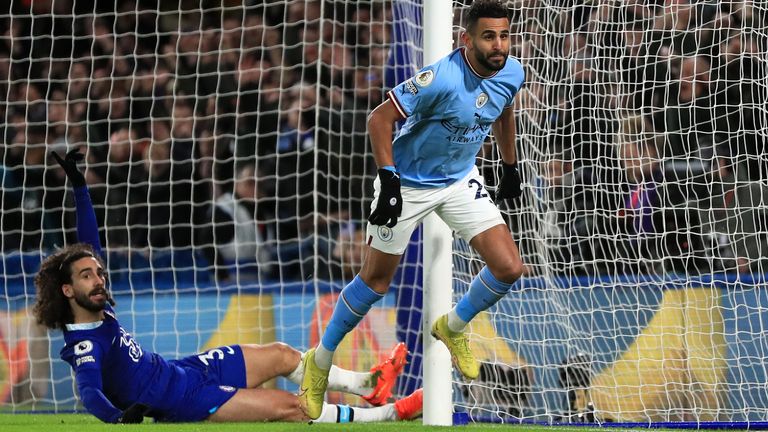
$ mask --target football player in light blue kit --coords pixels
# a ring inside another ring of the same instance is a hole
[[[75,164],[84,157],[74,149],[63,159],[54,153],[56,160],[64,169],[74,188],[76,206],[78,239],[83,242],[68,246],[46,258],[35,278],[37,293],[34,313],[38,321],[49,328],[63,330],[65,343],[59,355],[73,367],[80,396],[86,409],[105,423],[140,423],[146,415],[165,422],[222,421],[304,421],[308,419],[298,396],[282,390],[257,388],[265,382],[280,375],[298,384],[303,370],[300,352],[284,344],[225,346],[177,360],[168,361],[159,355],[143,349],[132,336],[121,327],[112,308],[114,304],[107,289],[97,223],[84,177]],[[390,358],[367,373],[357,373],[334,367],[330,385],[338,390],[361,395],[377,408],[363,408],[326,404],[317,422],[360,422],[410,419],[421,411],[422,390],[393,403],[388,403],[394,381],[405,363],[406,348],[401,344],[394,349]]]
[[[469,321],[503,297],[525,270],[517,247],[499,211],[484,188],[484,182],[475,165],[475,157],[492,129],[503,160],[503,175],[496,195],[498,199],[517,198],[521,193],[521,182],[516,163],[514,97],[524,83],[524,71],[519,61],[508,56],[510,41],[508,10],[498,1],[476,0],[467,11],[466,30],[462,35],[463,46],[389,91],[387,100],[369,115],[368,125],[374,157],[379,168],[367,234],[370,250],[358,276],[344,288],[319,345],[304,357],[305,372],[300,394],[312,418],[319,415],[335,348],[386,292],[414,229],[429,213],[434,212],[479,252],[487,264],[472,281],[468,292],[449,313],[438,318],[431,333],[448,347],[455,367],[469,380],[479,375],[479,366],[470,349],[464,330]],[[393,127],[403,118],[404,123],[393,143]]]

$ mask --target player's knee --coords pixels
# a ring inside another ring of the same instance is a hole
[[[513,282],[516,281],[521,278],[524,274],[526,270],[524,263],[519,259],[518,259],[516,260],[515,260],[512,266],[511,275]]]
[[[364,284],[370,288],[373,291],[380,294],[386,294],[388,290],[391,283],[391,279],[383,275],[365,274],[362,271],[359,275]]]
[[[521,260],[517,259],[513,259],[505,265],[500,267],[499,269],[492,269],[492,273],[496,279],[502,282],[507,283],[513,283],[522,277],[525,271],[525,267]]]
[[[291,370],[300,363],[301,359],[301,353],[289,345],[282,342],[274,342],[271,347],[274,351],[276,356],[279,360],[279,364],[285,365]]]

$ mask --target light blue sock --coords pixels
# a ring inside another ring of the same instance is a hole
[[[487,266],[484,266],[471,282],[469,290],[459,301],[455,308],[456,313],[460,319],[466,323],[470,322],[479,312],[487,309],[504,297],[514,284],[502,282],[496,279],[491,273]]]
[[[373,304],[383,298],[382,294],[377,293],[367,286],[359,276],[356,276],[342,291],[339,297],[331,318],[321,340],[321,345],[327,350],[333,352],[344,337],[349,332],[360,322],[370,309]]]

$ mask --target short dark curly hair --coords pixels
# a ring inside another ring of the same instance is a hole
[[[510,18],[510,16],[508,8],[504,6],[500,0],[475,0],[468,9],[465,16],[465,28],[468,33],[472,33],[477,23],[480,18]]]
[[[47,257],[42,263],[40,269],[34,279],[36,290],[36,301],[33,309],[33,313],[38,323],[43,324],[50,329],[65,329],[66,324],[73,322],[74,318],[68,299],[62,292],[61,285],[72,282],[71,264],[82,258],[93,257],[103,266],[103,262],[90,245],[83,242],[66,247]],[[114,304],[109,296],[110,303]]]

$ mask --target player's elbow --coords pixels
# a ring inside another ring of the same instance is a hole
[[[378,110],[379,109],[375,109],[369,113],[367,117],[367,125],[368,131],[372,131],[376,129],[376,127],[380,124],[381,120],[381,115]]]
[[[369,114],[367,118],[367,125],[369,132],[373,133],[376,131],[387,131],[391,132],[394,125],[402,117],[398,111],[394,107],[391,102],[387,101],[378,106],[372,111]]]

